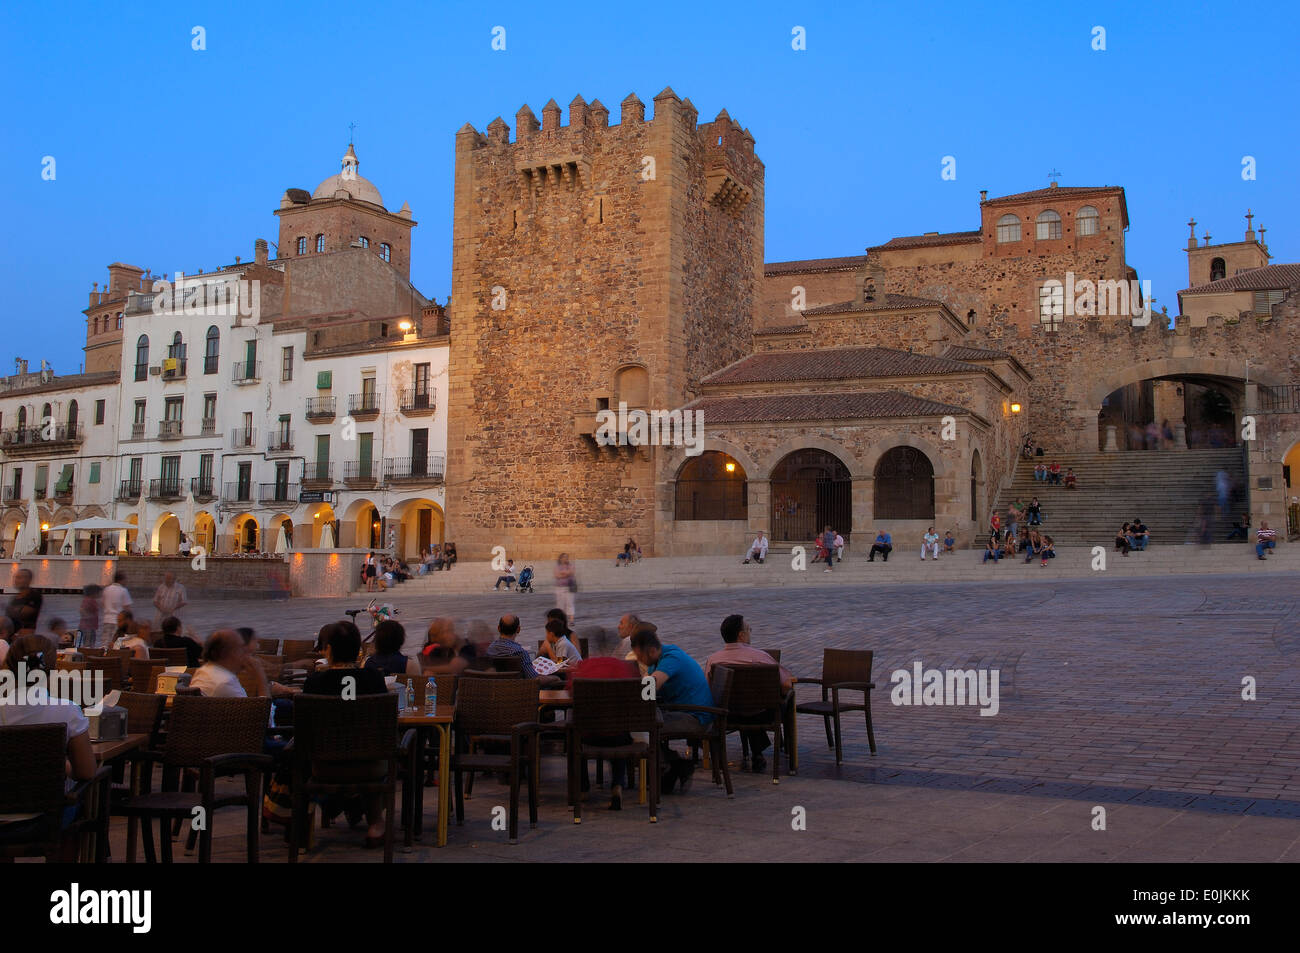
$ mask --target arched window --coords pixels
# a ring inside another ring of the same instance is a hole
[[[1097,208],[1090,206],[1084,206],[1079,211],[1076,217],[1076,232],[1078,236],[1088,236],[1098,234],[1099,230],[1099,214]]]
[[[219,329],[215,326],[210,326],[206,333],[204,367],[204,374],[217,374],[219,355]]]
[[[1001,217],[997,222],[996,239],[999,244],[1003,243],[1018,242],[1021,238],[1021,231],[1019,218],[1013,214],[1008,214]]]
[[[22,439],[22,431],[26,428],[27,422],[27,410],[25,406],[20,406],[18,410],[18,421],[19,439]]]
[[[122,330],[123,322],[123,313],[119,312],[116,317],[116,330]]]
[[[52,421],[53,417],[52,412],[52,407],[50,403],[44,403],[42,407],[41,420],[41,425],[43,429],[46,426],[48,421]]]
[[[68,438],[75,438],[78,423],[79,413],[78,404],[76,400],[72,400],[69,404],[67,422]]]
[[[891,449],[882,456],[876,467],[874,483],[874,515],[877,522],[884,520],[929,520],[935,517],[934,484],[934,471],[928,457],[918,449],[904,446]]]
[[[675,520],[747,520],[747,486],[745,470],[731,457],[719,451],[707,451],[699,455],[688,459],[679,470],[675,485]]]
[[[97,317],[93,319],[93,334],[99,334],[99,318]]]
[[[179,360],[184,357],[184,350],[183,337],[180,331],[174,333],[172,344],[169,348],[168,357]]]
[[[615,402],[625,402],[629,408],[646,408],[649,403],[649,377],[645,368],[633,365],[622,368],[617,372],[615,379]]]
[[[316,236],[316,253],[322,253],[325,251],[325,237],[323,233]]]
[[[1055,210],[1044,210],[1036,219],[1036,240],[1047,240],[1060,239],[1062,235],[1061,216]]]
[[[135,378],[137,382],[146,380],[148,375],[149,347],[149,341],[147,335],[141,334],[137,341],[136,355]]]
[[[1216,257],[1211,261],[1210,276],[1210,280],[1214,281],[1222,279],[1226,276],[1226,269],[1225,260],[1220,257]]]
[[[380,256],[385,262],[389,262],[391,259],[391,246],[387,243],[381,243],[380,248]]]
[[[301,236],[297,238],[296,246],[297,244],[297,254],[302,255],[306,254],[307,248],[307,240],[305,236]]]
[[[358,240],[362,248],[368,248],[370,244],[368,237],[364,236],[359,236]]]

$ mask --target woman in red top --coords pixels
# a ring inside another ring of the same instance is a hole
[[[589,678],[607,679],[612,678],[639,678],[640,672],[636,663],[608,656],[593,656],[579,662],[569,673],[570,685],[578,679]],[[623,789],[627,781],[628,763],[626,759],[611,759],[611,793],[610,810],[621,810]],[[590,739],[593,743],[614,746],[630,745],[633,739],[629,733],[621,735]],[[582,766],[582,780],[585,789],[588,784],[587,764],[584,759]]]

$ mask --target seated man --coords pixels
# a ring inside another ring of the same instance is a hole
[[[752,543],[746,558],[743,564],[748,564],[752,561],[761,564],[764,562],[768,551],[768,541],[765,532],[760,531]]]
[[[516,615],[508,614],[500,618],[498,624],[498,637],[487,646],[486,656],[490,658],[516,656],[521,659],[523,677],[538,680],[539,688],[562,688],[563,680],[552,675],[540,676],[533,667],[531,655],[517,640],[520,630],[520,621]]]
[[[1133,549],[1140,551],[1145,550],[1149,541],[1149,534],[1146,526],[1142,523],[1140,519],[1135,519],[1130,526],[1131,545]]]
[[[1060,485],[1062,481],[1061,467],[1059,462],[1053,462],[1050,466],[1048,471],[1049,483],[1056,485]]]
[[[985,563],[991,559],[996,563],[1002,557],[1002,551],[996,538],[992,536],[990,536],[983,554],[982,562]]]
[[[200,665],[203,648],[197,641],[181,634],[181,621],[174,616],[169,616],[162,621],[161,628],[162,636],[157,644],[163,648],[184,648],[186,652],[186,667],[196,667]]]
[[[505,583],[507,590],[510,590],[513,584],[517,581],[515,576],[513,559],[507,559],[507,563],[505,569],[504,574],[498,577],[494,586],[494,590],[499,590],[500,584]]]
[[[1243,514],[1234,524],[1229,533],[1227,538],[1229,541],[1235,538],[1239,537],[1244,540],[1248,538],[1248,532],[1250,525],[1250,519],[1249,514]]]
[[[1261,520],[1260,528],[1257,531],[1257,543],[1256,548],[1257,558],[1261,560],[1266,559],[1266,551],[1276,547],[1276,532],[1268,526],[1266,521]]]
[[[891,534],[879,529],[869,553],[868,561],[874,561],[875,555],[878,553],[882,554],[883,561],[887,561],[889,553],[892,551],[892,539]]]
[[[778,664],[769,654],[750,646],[751,628],[740,614],[732,614],[723,620],[720,631],[725,645],[706,659],[704,670],[706,680],[711,680],[713,665],[722,664],[733,665]],[[752,756],[751,769],[755,774],[765,770],[766,764],[763,754],[770,745],[767,731],[760,729],[741,732],[748,745]],[[787,703],[787,717],[792,709],[790,704],[794,678],[789,671],[781,666],[780,671],[782,694]]]
[[[434,618],[428,627],[426,643],[421,652],[420,660],[424,674],[451,674],[458,675],[465,670],[476,657],[477,650],[474,644],[456,635],[454,619],[444,618]]]
[[[938,546],[939,544],[939,538],[932,525],[923,536],[921,547],[921,560],[925,561],[927,548],[928,548],[936,561],[939,556]]]
[[[209,697],[247,697],[247,693],[237,677],[241,671],[248,671],[257,680],[258,688],[257,695],[266,696],[271,693],[263,670],[249,652],[242,637],[235,630],[219,630],[210,637],[204,650],[204,663],[192,677],[189,687],[198,689],[202,695]]]
[[[637,660],[655,681],[656,699],[660,704],[674,704],[712,706],[712,693],[703,671],[693,659],[677,646],[661,644],[656,632],[642,625],[632,636],[631,645]],[[680,782],[684,790],[694,769],[693,761],[682,757],[665,743],[662,747],[661,756],[664,769],[663,794],[671,793],[674,786]],[[667,733],[688,724],[685,719],[695,719],[701,724],[709,725],[713,716],[705,712],[663,712],[663,728]]]

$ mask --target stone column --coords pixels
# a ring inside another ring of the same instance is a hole
[[[874,479],[870,477],[852,478],[851,494],[853,530],[849,545],[856,554],[863,555],[869,550],[871,541],[874,537],[873,495],[874,489]]]
[[[749,539],[745,540],[746,547],[761,529],[768,534],[769,541],[772,537],[773,528],[769,525],[771,518],[771,489],[769,480],[748,479],[747,484],[747,510]]]
[[[1106,437],[1103,452],[1110,453],[1118,452],[1119,448],[1117,443],[1116,434],[1117,429],[1115,425],[1107,425],[1105,429],[1106,431]]]
[[[1173,448],[1179,450],[1187,450],[1188,448],[1186,437],[1186,426],[1184,422],[1180,420],[1174,427],[1174,437]]]

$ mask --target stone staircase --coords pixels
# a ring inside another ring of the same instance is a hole
[[[1226,470],[1237,488],[1227,514],[1211,516],[1214,543],[1224,542],[1232,522],[1246,509],[1244,464],[1240,448],[1201,450],[1061,453],[1040,458],[1018,460],[1011,484],[999,494],[996,506],[1005,526],[1007,504],[1018,498],[1026,504],[1037,495],[1045,515],[1043,530],[1052,536],[1057,546],[1111,545],[1115,533],[1125,522],[1139,517],[1149,528],[1153,544],[1179,544],[1195,538],[1200,502],[1206,496],[1215,497],[1217,471]],[[1040,459],[1048,464],[1059,461],[1063,474],[1071,466],[1078,480],[1076,491],[1034,481],[1033,468]],[[979,539],[981,546],[987,539],[987,522]]]

